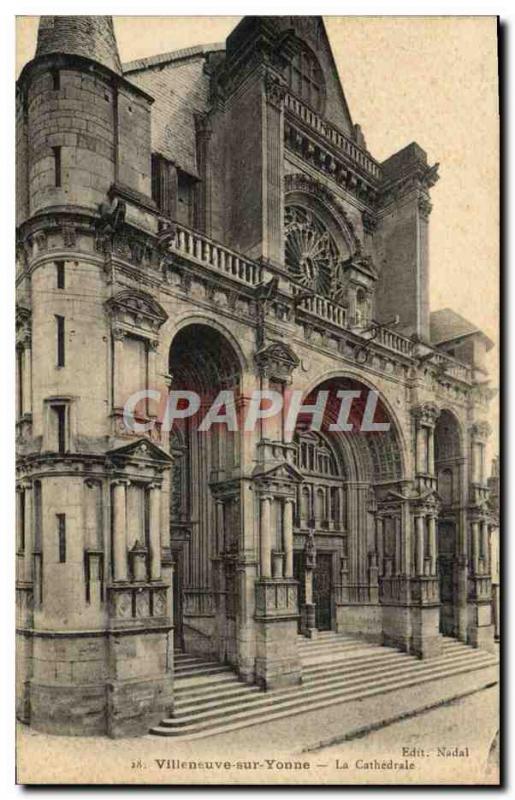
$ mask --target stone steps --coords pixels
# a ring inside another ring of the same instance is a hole
[[[180,678],[176,679],[176,705],[172,716],[150,730],[155,735],[179,737],[186,739],[203,737],[321,708],[337,703],[348,702],[440,679],[484,670],[496,665],[497,661],[494,656],[451,640],[445,640],[443,655],[437,658],[421,660],[392,649],[344,638],[350,647],[341,649],[342,638],[333,633],[324,637],[328,643],[336,644],[336,648],[322,662],[311,650],[320,639],[310,641],[300,647],[303,670],[303,684],[266,692],[255,686],[241,683],[229,669],[218,664],[218,671],[198,672],[188,679]],[[204,662],[207,670],[212,670],[213,662]]]

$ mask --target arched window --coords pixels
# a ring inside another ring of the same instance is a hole
[[[291,91],[294,94],[306,103],[314,110],[321,113],[324,106],[324,83],[323,74],[317,59],[310,49],[306,45],[301,45],[299,50],[294,56],[286,69],[286,78]]]

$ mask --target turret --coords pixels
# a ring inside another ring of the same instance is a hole
[[[47,209],[73,206],[96,211],[114,184],[121,184],[148,196],[150,192],[150,96],[124,79],[110,17],[47,16],[41,18],[35,57],[24,69],[18,82],[19,112],[18,142],[20,165],[18,177],[20,196],[28,199],[18,205],[19,223],[29,216]]]

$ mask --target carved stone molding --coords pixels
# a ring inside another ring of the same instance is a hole
[[[270,379],[285,383],[290,383],[292,379],[293,370],[301,363],[299,359],[292,348],[281,342],[273,342],[258,350],[255,355],[255,359],[260,375]]]
[[[427,196],[421,195],[418,199],[418,206],[421,217],[425,220],[428,220],[432,209],[432,204]]]
[[[376,216],[367,211],[363,211],[362,216],[363,228],[365,233],[371,235],[376,231],[378,225],[378,221]]]
[[[106,308],[112,319],[113,323],[112,328],[114,337],[118,339],[121,332],[135,328],[148,335],[155,335],[164,322],[168,319],[168,315],[154,297],[143,291],[131,288],[122,290],[106,301]]]
[[[341,231],[346,242],[352,252],[361,250],[361,242],[355,231],[353,224],[345,209],[332,192],[319,181],[309,177],[300,173],[285,175],[285,194],[296,192],[300,192],[313,197],[326,206],[336,217],[340,224]],[[288,197],[286,201],[288,204]]]

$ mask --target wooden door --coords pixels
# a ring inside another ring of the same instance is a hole
[[[314,603],[316,604],[315,612],[316,626],[319,630],[331,630],[331,606],[332,584],[332,554],[324,553],[317,553],[316,560],[316,567],[314,571],[313,584]]]

